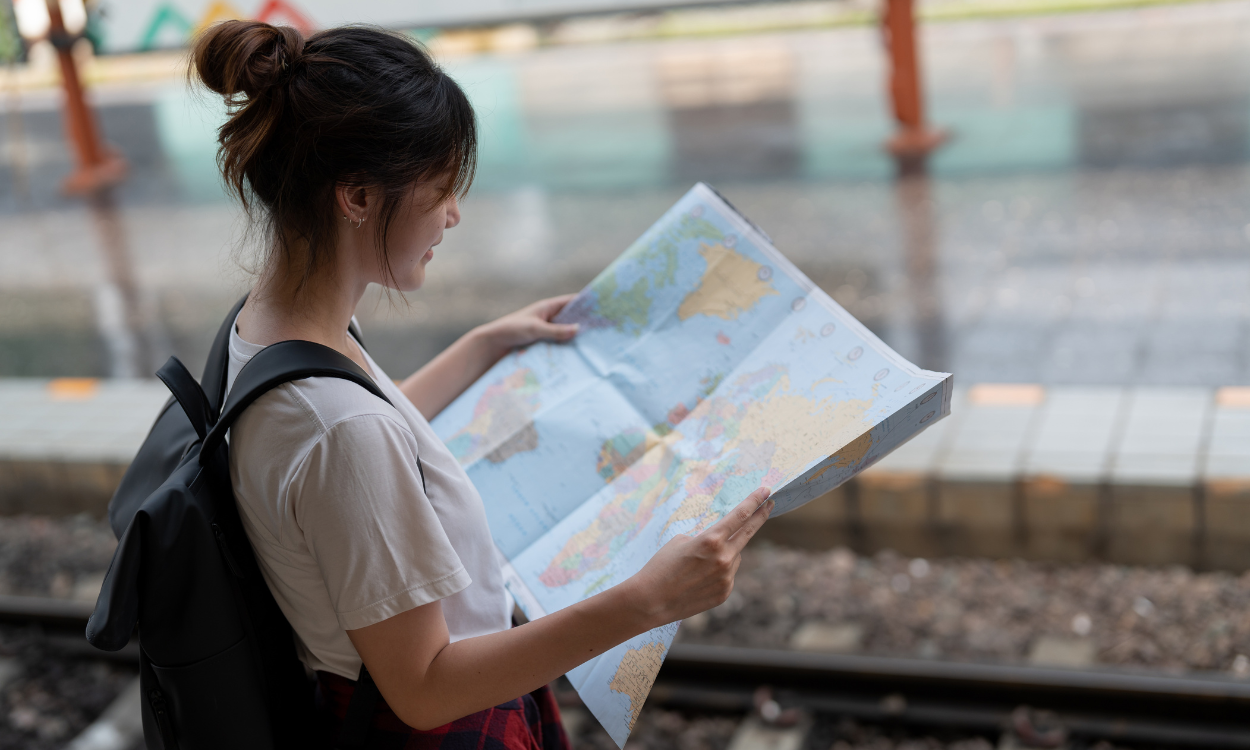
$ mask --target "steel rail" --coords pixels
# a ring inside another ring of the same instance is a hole
[[[15,624],[35,624],[49,628],[85,631],[86,624],[94,608],[93,604],[78,601],[40,597],[0,595],[0,622]]]
[[[128,662],[138,662],[139,656],[137,641],[133,639],[129,644],[118,651],[108,652],[97,649],[86,641],[85,631],[88,620],[94,608],[93,603],[44,597],[0,595],[0,623],[37,628],[43,641],[58,652],[70,656]]]
[[[990,730],[1005,728],[1020,705],[1053,712],[1055,721],[1073,736],[1156,745],[1217,748],[1250,748],[1250,682],[1212,674],[1166,674],[1155,671],[1104,668],[1074,669],[725,647],[678,643],[670,650],[651,696],[657,703],[750,711],[754,689],[762,685],[772,686],[777,703],[820,712],[852,716],[868,721],[934,727],[960,727]]]

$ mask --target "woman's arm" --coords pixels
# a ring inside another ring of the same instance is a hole
[[[556,324],[549,322],[575,295],[565,295],[539,301],[511,314],[473,329],[403,382],[399,387],[427,420],[431,420],[511,349],[541,340],[563,342],[572,339],[577,334],[577,326]]]
[[[388,704],[406,724],[425,731],[533,691],[571,669],[640,633],[720,605],[731,591],[742,548],[766,520],[773,504],[762,487],[716,524],[695,538],[681,534],[666,544],[639,573],[619,585],[579,603],[516,628],[451,643],[439,602],[418,607],[366,628],[347,632]]]

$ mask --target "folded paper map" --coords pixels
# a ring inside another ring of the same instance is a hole
[[[810,281],[774,248],[768,238],[709,187],[699,183],[570,303],[556,321],[581,324],[578,336],[570,344],[536,344],[507,356],[438,416],[432,425],[462,463],[482,495],[510,593],[531,620],[599,593],[634,574],[674,535],[700,533],[759,486],[772,487],[778,516],[827,493],[950,412],[951,376],[922,370],[901,358]],[[570,672],[567,677],[617,744],[623,748],[679,626],[675,622],[632,639]]]

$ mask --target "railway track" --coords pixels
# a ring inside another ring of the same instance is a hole
[[[135,640],[118,652],[106,652],[94,648],[85,640],[85,627],[95,605],[83,602],[40,597],[0,595],[0,623],[12,626],[23,625],[39,629],[44,640],[60,653],[71,656],[137,663],[139,658],[138,646]]]
[[[1083,670],[867,656],[816,654],[803,652],[675,644],[665,662],[649,701],[673,707],[744,712],[759,708],[759,687],[769,685],[777,709],[846,716],[866,722],[920,728],[958,728],[986,733],[1007,731],[1044,740],[1031,746],[1063,746],[1071,739],[1102,740],[1138,746],[1214,748],[1250,748],[1250,682],[1222,677],[1108,669]]]
[[[804,725],[794,717],[823,715],[853,718],[861,722],[919,730],[964,730],[986,734],[1009,732],[1031,741],[1030,747],[1067,747],[1071,741],[1108,741],[1137,747],[1250,748],[1250,681],[1211,675],[1176,674],[1118,669],[1067,669],[713,646],[678,643],[670,650],[647,705],[687,711],[747,715],[766,726]],[[0,596],[0,622],[38,627],[53,646],[83,656],[137,660],[137,646],[133,643],[121,652],[107,654],[89,647],[82,634],[93,606],[84,603],[31,597]],[[576,694],[564,694],[561,699],[576,704]]]

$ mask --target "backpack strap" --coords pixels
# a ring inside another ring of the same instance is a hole
[[[356,342],[361,348],[363,350],[368,351],[359,329],[354,319],[349,324],[348,329],[349,333],[354,337]]]
[[[177,357],[171,356],[163,366],[155,374],[169,389],[183,410],[200,439],[204,439],[216,417],[203,390],[183,364]]]
[[[230,336],[237,318],[249,295],[245,293],[233,306],[223,321],[212,343],[200,381],[203,391],[214,414],[220,413],[226,394],[227,375],[229,363],[228,353]],[[349,331],[361,348],[367,350],[359,329],[353,319],[349,324]]]
[[[287,382],[313,377],[334,377],[354,382],[393,406],[372,378],[348,357],[328,347],[308,341],[292,340],[274,344],[257,353],[240,371],[227,397],[220,416],[205,438],[200,454],[201,465],[207,463],[223,442],[227,431],[244,410],[268,391]]]
[[[219,414],[225,395],[229,359],[228,355],[230,335],[237,317],[248,297],[246,293],[234,305],[221,324],[209,352],[200,382],[213,414]]]

